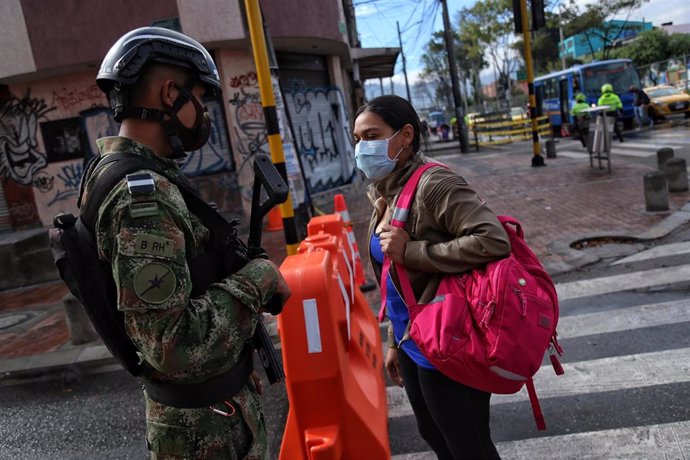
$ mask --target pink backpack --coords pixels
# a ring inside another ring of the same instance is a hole
[[[498,216],[499,220],[508,234],[512,250],[509,256],[463,274],[450,274],[443,277],[437,292],[437,297],[425,305],[419,305],[414,295],[405,266],[395,265],[405,301],[408,307],[411,321],[410,336],[423,354],[437,369],[449,377],[468,386],[487,392],[502,394],[516,393],[526,384],[538,430],[546,428],[534,387],[532,377],[540,368],[547,348],[556,374],[560,375],[564,373],[556,355],[562,355],[562,350],[557,341],[558,300],[554,284],[535,255],[526,244],[520,223],[512,217]],[[448,167],[439,163],[420,166],[400,193],[391,225],[403,228],[421,175],[431,167]],[[390,259],[385,256],[381,280],[386,280],[391,264]],[[385,282],[382,282],[382,306],[378,316],[382,322],[385,312]]]

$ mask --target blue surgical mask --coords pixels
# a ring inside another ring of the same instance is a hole
[[[391,173],[394,169],[399,155],[403,148],[401,148],[393,159],[388,159],[388,147],[390,139],[396,136],[400,131],[399,130],[389,138],[381,140],[368,140],[370,141],[360,140],[355,147],[355,156],[357,167],[370,179],[379,179],[384,177]]]

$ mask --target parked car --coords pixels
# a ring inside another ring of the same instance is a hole
[[[520,107],[512,107],[510,112],[511,118],[514,121],[518,121],[523,120],[528,118],[527,112],[524,108]]]
[[[687,94],[669,85],[657,85],[659,86],[649,87],[644,89],[645,93],[649,96],[651,102],[648,109],[648,116],[654,120],[662,119],[669,115],[684,114],[686,118],[690,118],[690,95]]]

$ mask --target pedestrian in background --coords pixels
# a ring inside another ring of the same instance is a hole
[[[637,131],[641,130],[642,126],[647,125],[650,129],[654,123],[652,119],[648,117],[648,107],[651,101],[648,95],[642,90],[633,85],[630,88],[630,92],[633,93],[634,97],[633,103],[634,113],[637,123]]]
[[[210,136],[210,119],[201,98],[221,90],[218,71],[209,53],[196,41],[180,33],[161,28],[149,27],[128,32],[113,45],[103,62],[97,78],[98,86],[107,94],[116,120],[121,122],[119,136],[103,138],[97,141],[102,159],[114,154],[127,154],[146,160],[166,175],[143,169],[122,179],[101,203],[95,231],[99,256],[112,266],[119,308],[123,313],[127,332],[142,361],[147,428],[146,441],[153,459],[183,458],[268,459],[267,437],[260,400],[261,383],[252,367],[253,349],[248,345],[265,306],[275,293],[286,299],[291,292],[276,266],[266,259],[251,259],[236,235],[227,235],[227,254],[211,248],[216,235],[202,223],[202,217],[190,212],[178,185],[167,178],[182,175],[178,163],[188,152],[202,147]],[[82,180],[86,182],[85,200],[114,163],[110,163]]]
[[[620,142],[623,142],[622,132],[619,125],[619,119],[623,108],[622,103],[618,95],[613,92],[613,86],[607,83],[601,86],[601,95],[598,101],[598,106],[606,106],[610,107],[606,111],[606,116],[611,118],[611,123],[613,123],[613,129]]]
[[[429,125],[426,119],[422,118],[420,121],[420,129],[422,140],[424,141],[425,145],[428,145],[429,131]]]
[[[573,117],[575,127],[583,147],[587,148],[586,140],[589,128],[589,113],[584,111],[590,108],[586,101],[586,96],[582,93],[578,93],[575,97],[575,103],[570,112]]]
[[[461,176],[445,168],[434,168],[424,173],[417,188],[405,229],[394,228],[390,223],[397,196],[417,168],[430,161],[420,150],[420,121],[414,109],[405,99],[393,95],[377,97],[358,109],[354,121],[355,153],[357,165],[373,183],[368,186],[367,193],[374,207],[367,239],[370,250],[370,260],[380,286],[387,282],[388,350],[384,365],[392,381],[404,387],[415,415],[419,432],[440,459],[492,459],[500,458],[490,435],[490,394],[468,387],[445,376],[430,364],[409,336],[409,313],[401,295],[396,276],[380,280],[384,254],[395,264],[402,264],[407,268],[416,298],[422,303],[428,303],[434,297],[443,274],[464,272],[510,254],[510,245],[507,234],[494,214]]]

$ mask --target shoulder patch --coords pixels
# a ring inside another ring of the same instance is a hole
[[[153,262],[139,268],[134,276],[133,285],[136,295],[145,302],[153,304],[160,304],[169,299],[174,292],[176,287],[176,278],[172,269],[168,266],[161,263]]]
[[[143,173],[128,174],[126,177],[128,189],[131,195],[142,194],[146,194],[153,193],[156,189],[155,182],[151,173],[147,172]]]
[[[175,244],[173,240],[152,235],[146,234],[139,234],[135,236],[134,254],[140,254],[157,256],[167,258],[172,258],[174,251],[174,246]]]
[[[130,217],[135,218],[139,218],[157,216],[160,214],[159,210],[158,203],[154,201],[146,201],[144,202],[136,202],[129,204]]]

